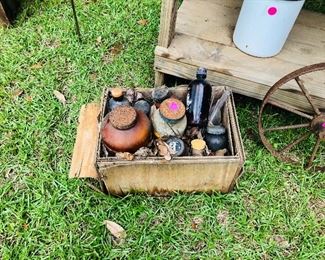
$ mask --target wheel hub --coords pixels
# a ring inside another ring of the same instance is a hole
[[[313,119],[311,123],[311,127],[314,132],[320,137],[321,141],[325,141],[325,114],[321,114]]]

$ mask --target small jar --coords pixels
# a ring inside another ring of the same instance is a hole
[[[130,105],[130,104],[128,100],[124,95],[123,90],[120,88],[113,88],[111,91],[111,96],[113,96],[109,100],[107,104],[108,111],[111,111],[115,108],[119,106],[126,105]]]
[[[173,153],[172,155],[175,156],[183,156],[186,152],[186,148],[184,142],[180,138],[174,137],[170,137],[166,142],[166,143],[170,149]]]
[[[180,137],[184,134],[187,124],[187,119],[185,115],[185,107],[183,103],[179,100],[174,98],[170,98],[163,101],[158,109],[152,106],[151,113],[151,119],[153,126],[154,130],[154,134],[159,138],[163,138],[172,136],[176,136]]]
[[[109,113],[108,120],[105,124],[101,131],[103,141],[106,146],[110,149],[115,152],[128,152],[132,153],[137,151],[140,148],[147,145],[149,143],[151,134],[151,124],[149,119],[144,112],[136,110],[132,107],[128,106],[119,106]]]
[[[170,97],[170,92],[167,86],[163,85],[163,86],[156,88],[152,91],[152,98],[154,103],[157,109],[158,107],[159,109],[160,104],[165,100]]]
[[[151,107],[149,103],[149,102],[144,99],[139,99],[141,100],[136,101],[133,107],[137,110],[143,111],[148,117],[150,114]]]
[[[204,156],[205,154],[206,146],[206,142],[204,140],[200,139],[195,139],[191,141],[192,156]]]
[[[215,126],[211,126],[207,127],[205,136],[205,140],[209,149],[213,152],[223,149],[227,147],[227,143],[226,128],[221,125],[217,125]]]

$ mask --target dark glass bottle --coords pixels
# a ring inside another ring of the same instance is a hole
[[[202,127],[206,126],[209,112],[211,98],[212,88],[210,84],[205,80],[207,76],[207,70],[204,68],[199,68],[197,71],[196,80],[194,80],[189,84],[187,98],[187,112],[188,124],[192,126]]]

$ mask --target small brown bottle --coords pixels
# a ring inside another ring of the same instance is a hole
[[[110,93],[112,97],[108,102],[107,105],[108,111],[112,111],[115,108],[122,105],[130,105],[130,104],[128,100],[124,95],[123,90],[120,88],[113,88]]]

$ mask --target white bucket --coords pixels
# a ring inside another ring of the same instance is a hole
[[[248,54],[259,57],[270,57],[279,53],[284,45],[287,38],[305,1],[306,0],[244,0],[236,26],[233,37],[233,40],[236,46],[242,51]]]

